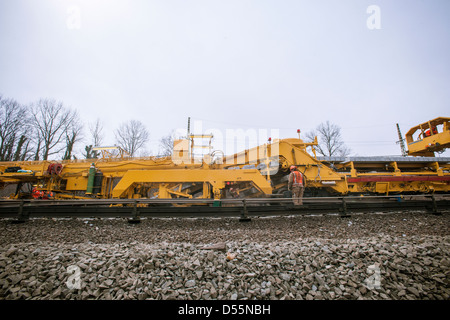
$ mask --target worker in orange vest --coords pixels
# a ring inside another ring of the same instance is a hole
[[[292,194],[294,205],[303,205],[302,201],[304,190],[304,181],[302,173],[298,171],[296,166],[291,166],[290,169],[291,172],[289,176],[288,189],[288,190],[292,190],[293,196]]]
[[[429,128],[427,131],[426,129],[424,136],[427,137],[431,136],[431,132]],[[433,126],[432,129],[433,134],[438,134],[438,132],[436,126]]]
[[[42,199],[44,195],[44,192],[37,190],[37,189],[35,186],[32,190],[32,197],[35,199]]]

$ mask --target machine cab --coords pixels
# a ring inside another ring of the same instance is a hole
[[[444,150],[450,146],[450,118],[444,117],[439,117],[411,128],[406,134],[406,140],[408,148],[408,155],[417,156],[435,157],[434,152],[439,152]]]

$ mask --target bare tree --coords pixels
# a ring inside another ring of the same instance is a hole
[[[114,132],[116,140],[118,145],[124,149],[130,156],[134,156],[139,149],[143,147],[149,138],[149,134],[143,123],[137,120],[132,120],[123,124]]]
[[[163,136],[160,140],[160,155],[165,156],[171,156],[173,153],[173,145],[175,137],[174,136],[174,132],[172,129],[171,133],[166,136]]]
[[[31,150],[30,146],[32,141],[29,137],[25,136],[25,134],[22,134],[19,139],[14,156],[13,161],[22,161],[26,160],[30,157],[29,153]]]
[[[29,122],[27,108],[16,101],[12,99],[5,99],[0,94],[0,161],[13,161],[24,160],[29,152],[30,138]]]
[[[83,125],[79,117],[77,112],[75,111],[73,115],[73,119],[72,120],[67,126],[65,133],[66,150],[64,155],[63,160],[69,160],[71,159],[73,150],[75,143],[82,139],[82,135]]]
[[[102,144],[103,140],[103,132],[102,134],[103,129],[103,125],[100,120],[101,119],[97,119],[96,122],[89,125],[89,130],[92,136],[94,146],[99,146]]]
[[[32,125],[35,127],[38,140],[35,160],[39,160],[39,155],[42,151],[42,159],[47,160],[49,156],[59,153],[67,147],[64,141],[66,137],[67,131],[71,124],[77,116],[77,113],[69,109],[65,108],[62,102],[57,102],[53,99],[40,99],[39,101],[31,106],[31,119]]]
[[[92,145],[86,145],[85,148],[85,153],[83,153],[84,158],[87,159],[94,159],[98,158],[98,154],[94,151],[93,150],[92,151],[93,147]]]
[[[101,119],[97,119],[94,123],[90,123],[89,126],[89,131],[91,135],[92,141],[91,139],[92,144],[86,145],[85,148],[85,153],[82,155],[87,159],[94,159],[98,158],[100,152],[93,150],[94,147],[101,146],[103,139],[103,125],[100,120]]]
[[[324,156],[348,156],[350,153],[350,149],[346,147],[342,139],[341,134],[341,129],[338,125],[332,124],[328,121],[324,122],[326,123],[321,123],[317,128],[305,134],[306,138],[310,141],[314,141],[315,136],[317,136],[319,144],[315,147],[318,153]]]

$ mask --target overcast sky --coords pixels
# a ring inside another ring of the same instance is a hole
[[[396,122],[404,134],[413,126],[441,116],[450,116],[450,0],[416,0],[321,0],[141,0],[0,0],[0,93],[25,105],[41,98],[53,98],[78,111],[85,123],[100,118],[104,124],[106,146],[114,143],[113,131],[124,121],[134,119],[142,121],[150,132],[149,151],[158,154],[158,140],[173,129],[187,130],[187,118],[191,116],[191,132],[204,133],[211,129],[225,137],[227,130],[258,132],[258,140],[277,132],[280,138],[297,137],[296,129],[306,132],[327,120],[341,127],[343,139],[354,155],[400,155]]]

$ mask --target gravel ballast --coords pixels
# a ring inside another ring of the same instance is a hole
[[[348,218],[336,216],[294,216],[254,218],[249,222],[239,222],[238,218],[202,219],[144,219],[138,224],[129,224],[123,219],[32,219],[23,224],[11,224],[11,220],[0,219],[0,299],[126,299],[261,300],[327,300],[350,299],[401,300],[405,299],[436,300],[448,300],[450,296],[449,214],[445,212],[439,216],[419,212],[403,213],[354,215]]]

